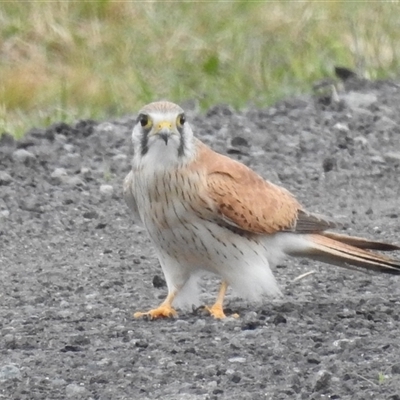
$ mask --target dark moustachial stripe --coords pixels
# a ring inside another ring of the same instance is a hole
[[[149,131],[144,129],[142,129],[141,146],[141,155],[144,156],[148,151],[148,135]]]
[[[185,137],[183,131],[183,127],[181,126],[177,126],[177,129],[180,134],[180,144],[178,148],[178,157],[182,157],[184,155],[185,143]]]

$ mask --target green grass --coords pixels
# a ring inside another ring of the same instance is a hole
[[[385,373],[379,372],[378,375],[378,381],[379,385],[382,385],[386,383],[387,381],[387,375],[386,377]]]
[[[33,126],[44,126],[59,120],[68,121],[89,117],[99,119],[133,113],[146,102],[163,98],[178,102],[195,98],[203,109],[217,103],[229,103],[239,109],[251,103],[262,107],[288,95],[309,91],[313,81],[332,75],[335,64],[347,66],[370,78],[397,77],[399,72],[400,58],[400,24],[398,3],[334,1],[330,2],[304,1],[272,1],[256,2],[244,1],[130,2],[101,0],[97,1],[0,1],[0,132],[7,131],[18,137]]]

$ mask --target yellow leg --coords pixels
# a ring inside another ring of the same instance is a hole
[[[151,319],[164,318],[162,317],[169,318],[177,316],[176,311],[172,307],[172,303],[178,291],[174,291],[169,293],[165,300],[156,308],[150,310],[146,312],[137,312],[133,314],[134,318],[138,318],[146,316]]]
[[[212,316],[217,319],[222,319],[226,317],[223,310],[223,303],[224,299],[228,286],[227,282],[226,281],[222,281],[218,295],[215,304],[210,307],[206,307],[206,309],[210,314]]]

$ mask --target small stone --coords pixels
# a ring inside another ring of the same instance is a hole
[[[72,338],[72,341],[75,346],[76,345],[82,346],[89,345],[91,341],[90,342],[90,338],[84,335],[77,335]]]
[[[161,288],[166,287],[166,281],[160,276],[159,275],[155,275],[152,282],[154,287],[157,288]]]
[[[21,372],[19,368],[14,364],[8,364],[1,367],[0,368],[0,382],[4,382],[10,380],[15,380],[13,379],[20,380],[22,377]]]
[[[96,219],[100,216],[99,215],[96,211],[92,210],[93,211],[88,211],[83,213],[83,217],[87,219]]]
[[[244,331],[250,330],[251,331],[256,330],[261,324],[262,323],[258,320],[250,320],[252,321],[248,321],[243,324],[242,323],[241,329]]]
[[[370,158],[371,162],[377,164],[386,164],[386,163],[385,159],[381,156],[379,155],[375,155]]]
[[[115,127],[111,122],[102,122],[95,127],[95,132],[98,133],[111,133],[114,131]]]
[[[90,168],[86,167],[82,167],[80,171],[80,174],[85,178],[90,178],[92,174],[92,172]]]
[[[379,233],[381,233],[381,228],[378,226],[374,226],[376,227],[373,227],[374,232]]]
[[[105,184],[102,184],[99,189],[101,194],[107,197],[111,197],[112,196],[114,191],[113,186]]]
[[[121,154],[117,154],[112,157],[112,160],[118,162],[122,162],[126,160],[127,159],[127,155],[125,154],[119,153]]]
[[[1,210],[0,213],[0,219],[7,219],[9,217],[10,213],[10,211],[6,209],[7,210]]]
[[[311,364],[320,364],[321,362],[321,361],[318,355],[316,354],[310,354],[307,358],[307,362]]]
[[[340,339],[333,342],[333,346],[342,349],[351,348],[355,347],[355,341],[354,339],[350,339],[344,338],[345,339]]]
[[[244,363],[246,362],[246,358],[242,357],[231,357],[233,358],[229,358],[228,361],[232,363]]]
[[[354,143],[360,145],[362,147],[367,147],[368,145],[368,141],[365,137],[360,135],[360,136],[355,137],[354,139]]]
[[[80,169],[82,160],[81,155],[77,153],[66,153],[66,155],[62,157],[60,157],[59,162],[59,164],[64,166],[68,168],[79,169]]]
[[[75,399],[86,394],[87,392],[88,391],[84,387],[73,383],[66,386],[66,397]]]
[[[304,130],[302,130],[299,134],[299,148],[302,153],[313,151],[315,147],[316,139],[316,135],[308,131]]]
[[[51,178],[60,180],[61,177],[67,176],[67,171],[63,168],[57,168],[50,174]]]
[[[140,340],[135,342],[135,346],[139,348],[147,348],[149,345],[147,341],[143,340]]]
[[[24,149],[17,149],[12,153],[12,157],[14,161],[27,164],[35,159],[35,155],[28,151]]]
[[[398,124],[392,119],[384,115],[376,122],[376,128],[381,132],[385,132],[390,131],[394,129],[396,129]]]
[[[391,370],[392,374],[400,374],[400,364],[396,364],[392,366]]]
[[[391,162],[400,163],[400,152],[388,152],[384,154],[384,158],[387,162]]]
[[[70,303],[68,301],[64,300],[63,299],[60,303],[60,307],[63,308],[68,308],[70,307]]]
[[[239,375],[235,374],[233,376],[232,374],[231,381],[234,383],[239,383],[241,379],[241,377]]]
[[[231,348],[236,350],[241,348],[242,346],[240,339],[236,336],[234,336],[230,341],[230,346]]]
[[[11,176],[6,172],[4,171],[0,171],[0,186],[3,185],[8,185],[13,180]]]
[[[72,313],[73,312],[69,309],[68,308],[61,310],[57,311],[57,316],[62,319],[66,319],[70,317]]]
[[[231,146],[235,147],[238,146],[243,146],[248,147],[249,145],[248,141],[244,138],[239,136],[235,136],[237,137],[232,138],[231,142]]]
[[[376,95],[372,93],[371,93],[350,92],[343,95],[343,99],[350,108],[356,109],[360,108],[364,109],[367,108],[373,104],[377,102],[378,99]]]
[[[193,325],[194,328],[200,329],[205,327],[206,325],[206,321],[203,319],[197,319],[195,323]]]
[[[273,320],[273,323],[276,325],[278,325],[282,323],[286,323],[287,321],[287,319],[281,314],[277,314]]]
[[[239,322],[240,324],[240,318],[237,317],[240,316],[236,313],[235,313],[231,315],[227,315],[226,318],[222,319],[221,322],[224,325],[230,325],[235,324],[233,325],[238,325]]]
[[[68,144],[64,144],[63,148],[66,152],[71,153],[74,151],[74,145],[70,144],[66,143]]]
[[[251,311],[249,312],[248,312],[244,315],[243,320],[245,322],[252,322],[256,320],[258,320],[258,316],[256,312],[255,311]]]
[[[352,309],[346,308],[345,308],[337,314],[339,318],[354,318],[356,315],[356,311]]]
[[[349,128],[346,124],[342,123],[337,123],[332,127],[335,129],[341,132],[349,132]]]
[[[188,329],[189,323],[190,322],[181,319],[177,319],[175,322],[175,327],[183,329]],[[186,350],[185,352],[191,352]]]
[[[63,183],[69,186],[84,187],[86,186],[85,182],[84,182],[77,176],[70,177],[66,176],[61,178]]]
[[[10,333],[5,335],[4,334],[3,340],[5,344],[6,348],[11,348],[15,343],[15,335]]]
[[[61,144],[65,144],[68,140],[68,139],[65,135],[61,134],[59,134],[56,136],[54,136],[54,131],[49,130],[49,135],[53,135],[56,142],[60,143]]]
[[[314,391],[318,392],[319,391],[326,391],[329,387],[332,376],[328,371],[322,370],[317,373],[317,375],[316,380],[314,386]]]
[[[66,383],[66,381],[64,379],[60,378],[56,378],[50,381],[53,386],[58,387],[64,386]]]
[[[4,335],[3,336],[11,333],[15,333],[15,331],[16,331],[14,327],[10,326],[5,326],[7,327],[2,328],[0,332],[0,335]]]
[[[336,167],[337,163],[335,158],[333,157],[327,157],[323,160],[323,164],[322,164],[324,172],[328,172],[332,170]]]
[[[30,197],[26,197],[21,199],[19,203],[20,209],[27,211],[41,213],[43,212],[43,205],[40,198]]]
[[[229,141],[231,142],[229,144],[228,142],[227,153],[229,154],[249,155],[249,148],[250,146],[246,139],[245,139],[241,137],[235,137]]]
[[[100,360],[96,363],[96,364],[101,367],[108,366],[108,365],[112,365],[112,360],[111,360],[108,358],[104,358]]]
[[[336,135],[336,143],[338,148],[341,149],[350,149],[353,147],[354,143],[354,141],[352,137],[347,132],[339,130]]]

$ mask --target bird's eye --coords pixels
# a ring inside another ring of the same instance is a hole
[[[141,114],[140,116],[139,114],[138,120],[140,123],[142,127],[146,128],[150,128],[152,124],[152,123],[149,117],[145,114]]]
[[[177,125],[178,127],[182,127],[186,121],[186,118],[184,114],[182,114],[178,116],[177,121]]]

